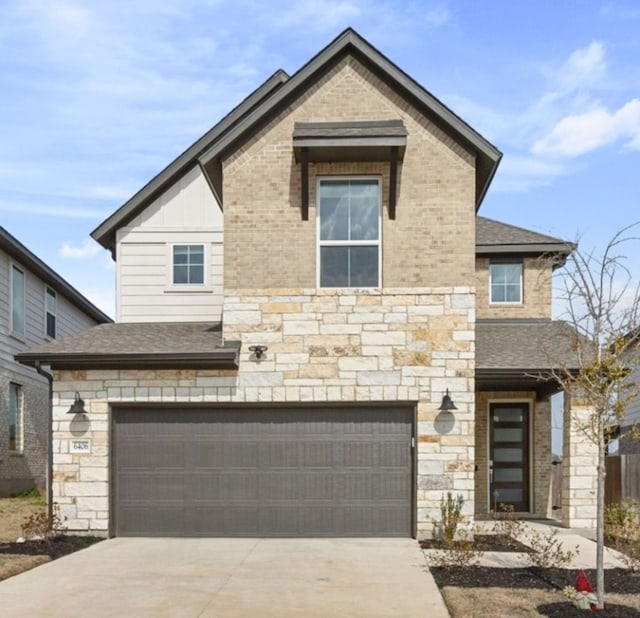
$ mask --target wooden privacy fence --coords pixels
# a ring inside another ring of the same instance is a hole
[[[640,454],[626,454],[606,457],[605,500],[605,504],[607,505],[627,499],[640,500]]]

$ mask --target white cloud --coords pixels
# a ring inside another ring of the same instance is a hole
[[[302,25],[306,28],[311,28],[323,30],[334,29],[361,14],[361,8],[358,3],[348,0],[301,0],[292,4],[285,10],[281,10],[273,22],[279,28],[290,28],[297,25]]]
[[[440,27],[449,21],[451,16],[448,8],[444,6],[440,6],[427,11],[424,17],[425,21],[429,26],[434,27]]]
[[[505,193],[524,192],[534,187],[549,185],[555,177],[561,176],[567,172],[566,166],[554,161],[548,161],[541,158],[514,154],[503,158],[492,186],[492,190]]]
[[[575,157],[621,140],[626,141],[627,145],[633,148],[640,149],[640,99],[633,99],[614,112],[609,112],[603,105],[597,105],[580,114],[571,114],[561,119],[546,136],[536,141],[532,147],[532,153],[542,155],[546,154],[558,156]]]
[[[563,64],[558,73],[558,80],[562,83],[569,89],[579,88],[587,84],[597,83],[602,77],[606,71],[605,50],[604,44],[598,41],[594,41],[584,48],[578,49],[571,53],[567,61]]]
[[[60,249],[59,254],[63,257],[74,259],[85,259],[94,257],[103,251],[102,247],[98,243],[91,239],[87,239],[80,246],[74,246],[69,243],[65,243]]]
[[[568,162],[579,156],[607,146],[622,144],[628,148],[640,150],[640,98],[635,98],[615,105],[602,103],[616,95],[609,82],[606,46],[601,41],[593,41],[589,45],[572,51],[557,68],[543,71],[547,78],[547,87],[528,105],[513,111],[506,111],[498,107],[490,108],[460,98],[455,109],[485,136],[499,144],[504,151],[504,156],[493,186],[494,190],[504,192],[522,192],[532,187],[548,185],[557,177],[572,173],[577,164]]]

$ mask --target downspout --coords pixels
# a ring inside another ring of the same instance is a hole
[[[39,374],[47,379],[49,385],[48,408],[47,449],[46,491],[47,497],[47,511],[50,522],[53,515],[53,490],[52,486],[53,478],[53,445],[52,441],[53,435],[52,427],[53,411],[53,376],[42,368],[39,360],[35,360],[35,368]]]

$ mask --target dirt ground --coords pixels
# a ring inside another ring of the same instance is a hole
[[[14,541],[23,534],[21,526],[30,515],[46,511],[46,505],[43,499],[39,497],[0,498],[0,545]],[[0,580],[8,578],[21,572],[32,568],[50,560],[48,555],[20,555],[0,553]]]
[[[16,543],[16,539],[23,536],[22,524],[31,516],[46,512],[46,505],[43,499],[37,496],[28,497],[0,498],[0,580],[2,580],[39,565],[83,548],[100,540],[99,538],[84,536],[60,536],[48,542],[38,541],[31,541]]]
[[[39,496],[28,496],[30,497],[0,498],[0,542],[8,542],[15,541],[18,537],[22,536],[22,531],[21,526],[29,516],[44,512],[46,509],[46,502]]]
[[[486,618],[488,614],[496,617],[513,618],[524,618],[544,616],[551,618],[577,618],[590,614],[572,607],[561,591],[553,590],[497,588],[468,588],[464,589],[445,587],[441,591],[452,618]],[[607,593],[605,610],[593,614],[599,617],[631,618],[640,616],[640,607],[637,603],[638,595],[630,601],[627,595]]]
[[[585,615],[583,611],[573,608],[562,592],[563,587],[575,584],[578,571],[569,569],[495,568],[474,566],[462,568],[431,568],[432,572],[453,618],[485,618],[489,607],[493,616],[514,618],[540,616],[559,618]],[[613,569],[605,571],[605,610],[597,613],[599,617],[631,618],[640,616],[640,576],[623,569]],[[595,570],[586,570],[590,583],[595,586],[596,577]]]

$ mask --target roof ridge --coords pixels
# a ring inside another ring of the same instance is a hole
[[[480,215],[476,215],[477,219],[482,219],[488,222],[493,223],[519,231],[537,235],[537,236],[546,238],[555,243],[561,242],[559,243],[570,244],[566,240],[533,230],[502,221]]]

